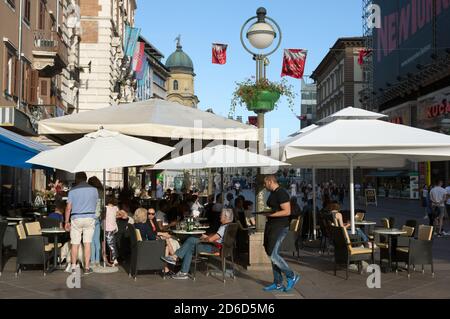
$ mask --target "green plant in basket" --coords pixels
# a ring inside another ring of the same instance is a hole
[[[230,111],[230,115],[234,115],[235,111],[237,105],[245,105],[249,111],[253,111],[257,113],[271,111],[278,106],[280,96],[286,96],[289,108],[294,112],[294,100],[297,95],[294,91],[292,86],[287,83],[286,79],[283,79],[279,82],[272,82],[266,79],[263,79],[259,81],[255,81],[252,79],[248,79],[244,81],[236,83],[236,88],[233,94]]]

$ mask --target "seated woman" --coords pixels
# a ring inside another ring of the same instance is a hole
[[[152,207],[148,211],[144,208],[138,208],[135,213],[135,228],[139,230],[142,238],[142,240],[166,240],[166,250],[165,255],[168,256],[173,255],[176,249],[180,246],[178,242],[169,235],[168,233],[160,232],[155,217],[155,211]],[[165,267],[164,272],[169,273],[168,267]]]
[[[211,235],[204,235],[200,238],[192,236],[188,238],[178,250],[171,256],[161,257],[161,259],[170,264],[176,265],[178,259],[182,259],[182,265],[180,271],[171,278],[176,279],[188,279],[188,274],[195,249],[198,243],[202,242],[206,243],[198,246],[199,252],[215,253],[219,251],[224,238],[226,228],[233,220],[233,210],[225,208],[222,211],[220,219],[221,225],[216,233]]]
[[[329,205],[330,208],[332,208],[331,211],[335,225],[338,226],[346,228],[348,233],[350,233],[351,229],[350,230],[351,224],[347,222],[344,223],[343,217],[341,213],[339,211],[340,206],[336,203]],[[367,246],[371,248],[371,244],[367,235],[359,228],[355,228],[355,232],[361,237],[362,241],[366,242]]]

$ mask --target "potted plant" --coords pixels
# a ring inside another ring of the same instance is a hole
[[[234,114],[236,106],[245,104],[248,110],[257,113],[263,113],[272,111],[277,105],[281,96],[286,96],[289,108],[293,111],[294,103],[294,99],[297,93],[294,93],[292,85],[288,85],[286,80],[282,78],[281,82],[272,82],[266,79],[261,80],[256,82],[252,79],[248,79],[242,82],[237,82],[235,91],[233,93],[233,97],[231,103],[230,115]]]

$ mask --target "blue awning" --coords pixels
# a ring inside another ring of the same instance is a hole
[[[41,168],[25,162],[30,159],[42,151],[50,150],[50,148],[40,143],[31,140],[20,135],[5,129],[0,128],[0,165],[23,168]]]

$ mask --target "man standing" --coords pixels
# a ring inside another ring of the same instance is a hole
[[[445,204],[447,200],[447,192],[442,186],[444,181],[440,180],[430,192],[430,198],[432,206],[432,211],[430,215],[430,225],[434,227],[434,220],[437,216],[438,220],[438,236],[444,235],[443,230],[443,222],[445,214],[445,208],[446,210]]]
[[[71,261],[72,263],[71,270],[75,271],[79,247],[81,243],[81,239],[83,239],[85,264],[84,265],[84,273],[89,274],[93,272],[92,268],[90,268],[90,249],[95,227],[95,215],[98,197],[99,197],[97,189],[87,183],[87,175],[83,171],[75,174],[75,181],[76,185],[69,191],[65,215],[65,227],[66,231],[70,231],[71,242],[72,246],[71,255]]]
[[[271,291],[276,290],[288,292],[293,288],[300,278],[300,276],[296,274],[291,270],[286,262],[279,254],[280,247],[289,230],[289,217],[291,213],[290,204],[290,198],[288,192],[279,185],[275,176],[273,175],[268,175],[264,180],[265,188],[271,192],[266,204],[272,209],[272,212],[267,214],[267,220],[264,235],[264,245],[266,253],[271,259],[274,278],[274,283],[264,288],[265,291]],[[283,273],[285,274],[287,281],[286,287],[283,286]]]

